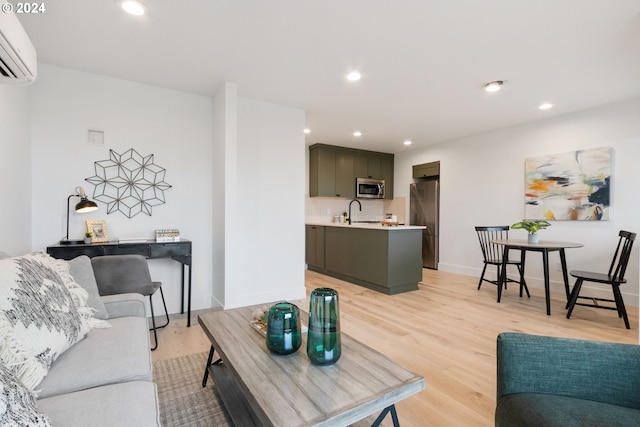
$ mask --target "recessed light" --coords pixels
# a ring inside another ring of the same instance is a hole
[[[359,137],[362,136],[362,132],[358,131],[354,131],[356,132],[353,132],[353,136],[355,137]]]
[[[137,16],[143,16],[146,12],[146,6],[139,1],[135,0],[126,0],[121,2],[121,6],[124,11],[132,15]]]
[[[355,71],[350,73],[345,77],[350,81],[357,81],[361,79],[361,75],[359,72]]]
[[[308,128],[305,128],[304,131],[305,134],[308,134],[312,131]]]
[[[413,142],[409,140],[405,140],[403,144],[407,146],[411,145],[412,143]]]
[[[486,84],[485,83],[484,90],[487,92],[495,92],[500,91],[504,83],[504,81],[500,80],[496,80],[498,81],[493,81]]]
[[[553,106],[553,104],[549,103],[542,103],[538,108],[542,110],[547,110],[552,108]]]

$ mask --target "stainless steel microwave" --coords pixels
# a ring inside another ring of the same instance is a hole
[[[385,196],[385,181],[380,179],[362,178],[356,178],[356,198],[364,198],[383,199]]]

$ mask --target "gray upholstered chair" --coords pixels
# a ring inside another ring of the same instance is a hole
[[[161,282],[153,282],[151,279],[147,261],[142,255],[111,255],[94,257],[91,260],[99,292],[101,296],[127,293],[136,293],[149,297],[151,311],[152,327],[150,330],[153,331],[155,343],[151,350],[155,350],[158,346],[157,329],[165,327],[169,324],[169,317],[161,285]],[[160,290],[166,318],[166,323],[160,326],[156,325],[153,302],[153,295],[158,290]]]
[[[497,340],[497,403],[495,418],[495,427],[528,426],[536,427],[543,426],[581,427],[588,426],[640,426],[640,346],[633,344],[625,344],[514,333],[501,333]]]

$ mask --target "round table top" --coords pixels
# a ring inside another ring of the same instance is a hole
[[[574,242],[553,241],[549,240],[541,240],[537,243],[529,243],[527,239],[497,239],[490,242],[497,244],[513,247],[536,249],[552,249],[575,248],[579,248],[584,246],[583,244]]]

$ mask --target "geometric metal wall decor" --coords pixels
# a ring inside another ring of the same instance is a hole
[[[530,219],[563,220],[598,221],[609,220],[610,212],[611,179],[612,171],[612,150],[609,146],[548,155],[525,159],[525,218]]]
[[[130,149],[121,155],[110,149],[109,159],[94,162],[95,175],[84,180],[94,185],[93,199],[107,204],[107,214],[119,211],[130,218],[142,212],[151,216],[153,207],[165,203],[164,191],[172,187],[165,180],[165,169],[153,163],[154,154],[143,157],[135,149]]]

